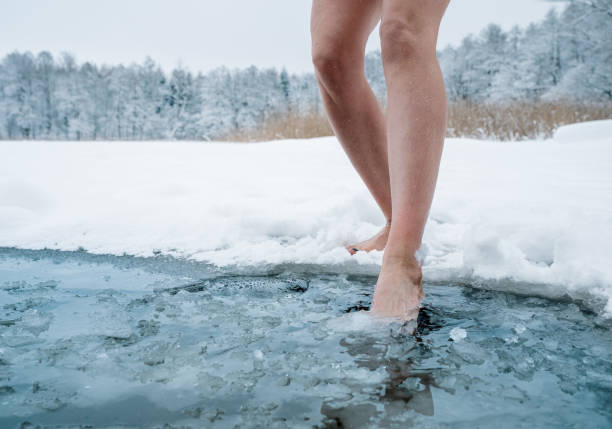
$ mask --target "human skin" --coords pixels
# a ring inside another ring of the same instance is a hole
[[[311,27],[313,62],[323,101],[334,132],[355,168],[387,219],[387,225],[371,240],[346,247],[352,254],[357,250],[385,249],[382,266],[375,288],[371,311],[380,316],[413,319],[423,298],[421,266],[415,255],[421,244],[424,229],[435,189],[446,128],[446,99],[443,77],[435,54],[439,25],[450,0],[313,0]],[[365,77],[364,72],[365,45],[370,34],[379,21],[382,59],[388,94],[386,119]]]

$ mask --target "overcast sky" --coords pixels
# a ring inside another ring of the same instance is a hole
[[[250,65],[286,67],[291,72],[311,71],[309,25],[311,0],[22,0],[0,0],[0,58],[14,50],[36,52],[47,50],[56,55],[64,50],[76,54],[78,62],[89,61],[107,64],[141,62],[148,55],[168,70],[180,64],[194,71],[205,71],[218,66],[245,67]],[[451,0],[440,30],[439,47],[458,43],[466,34],[478,32],[488,24],[494,22],[507,29],[516,24],[523,26],[541,19],[552,6],[544,0]],[[370,39],[367,50],[377,49],[380,43],[375,30]]]

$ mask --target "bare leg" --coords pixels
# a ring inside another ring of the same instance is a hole
[[[364,52],[368,37],[380,19],[381,0],[313,0],[311,25],[313,61],[324,104],[334,131],[347,155],[381,209],[389,225],[391,218],[391,196],[387,150],[385,121],[379,105],[364,75]],[[387,224],[378,235],[369,240],[347,246],[348,252],[355,253],[354,249],[367,251],[375,249],[382,250],[386,243],[389,228]]]
[[[383,316],[413,318],[424,295],[421,283],[421,267],[414,255],[421,245],[422,236],[434,193],[446,127],[446,98],[443,80],[435,50],[439,25],[449,0],[383,0],[381,30],[382,56],[388,91],[387,135],[392,201],[392,223],[380,273],[376,286],[372,307],[373,312]]]

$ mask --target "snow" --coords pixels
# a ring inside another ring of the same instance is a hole
[[[385,221],[334,138],[319,139],[253,143],[145,142],[84,142],[12,141],[0,143],[0,246],[17,248],[75,250],[81,247],[90,252],[150,256],[159,252],[225,266],[270,269],[283,265],[310,270],[377,274],[383,253],[349,255],[342,246],[375,233]],[[438,186],[424,240],[426,280],[444,282],[467,281],[484,287],[552,297],[567,295],[582,299],[598,299],[612,315],[612,143],[609,121],[563,127],[552,140],[502,143],[464,139],[447,139]]]
[[[557,129],[554,135],[554,140],[561,143],[574,143],[583,141],[598,140],[607,140],[608,142],[612,142],[612,120],[602,120],[598,121],[591,121],[562,126]]]

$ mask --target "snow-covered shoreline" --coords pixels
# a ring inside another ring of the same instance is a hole
[[[333,137],[300,141],[280,141],[252,144],[177,142],[0,142],[0,247],[72,250],[82,247],[90,252],[150,256],[159,252],[218,264],[252,266],[287,264],[315,264],[340,270],[376,273],[382,252],[349,256],[342,245],[375,233],[384,219]],[[607,300],[607,314],[612,313],[612,121],[603,121],[589,128],[588,139],[566,127],[558,140],[501,143],[460,139],[447,139],[437,191],[425,236],[425,276],[430,280],[482,280],[503,289],[532,288],[535,294],[581,296],[585,293]]]

